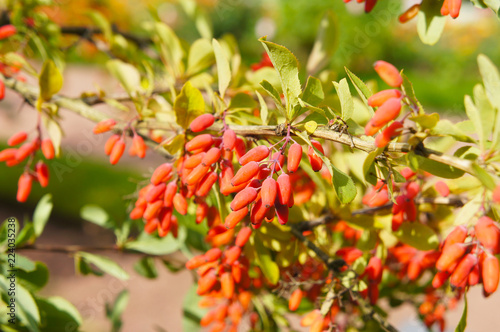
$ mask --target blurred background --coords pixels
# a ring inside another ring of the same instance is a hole
[[[416,19],[404,24],[398,22],[397,16],[416,2],[412,1],[380,1],[370,14],[364,14],[364,5],[352,1],[346,4],[338,0],[196,0],[177,1],[61,0],[56,7],[47,8],[46,13],[60,25],[92,25],[86,13],[89,9],[99,11],[120,29],[141,35],[142,23],[149,18],[156,17],[168,24],[188,43],[200,38],[189,12],[193,5],[199,5],[213,24],[214,38],[232,33],[238,41],[243,60],[248,65],[260,61],[263,49],[257,39],[263,36],[290,49],[304,67],[313,45],[321,18],[328,9],[337,19],[338,47],[328,66],[338,79],[344,77],[344,65],[364,80],[375,78],[372,63],[382,58],[401,68],[413,83],[417,96],[428,112],[436,111],[446,116],[459,117],[464,114],[463,96],[472,93],[473,86],[480,81],[476,60],[478,53],[484,53],[500,66],[500,23],[492,11],[474,8],[470,2],[464,3],[458,20],[449,19],[438,43],[432,46],[424,45],[417,36]],[[14,215],[20,219],[31,214],[36,203],[45,192],[52,192],[54,209],[50,223],[39,243],[95,245],[113,242],[113,235],[80,220],[79,211],[86,204],[98,204],[117,220],[125,218],[127,211],[127,196],[134,192],[138,182],[163,159],[150,152],[144,161],[125,157],[117,166],[110,166],[102,150],[107,136],[91,135],[93,123],[62,110],[64,132],[62,158],[50,163],[52,178],[48,188],[43,191],[36,185],[27,203],[20,205],[15,199],[19,170],[0,164],[0,221]],[[43,292],[47,295],[61,295],[70,300],[83,313],[85,331],[110,331],[104,315],[104,303],[112,301],[123,287],[131,288],[131,300],[124,316],[124,331],[154,331],[157,325],[168,331],[181,331],[181,302],[191,282],[189,273],[168,274],[165,268],[156,281],[145,280],[133,272],[132,266],[137,257],[112,254],[133,277],[125,284],[109,278],[75,276],[72,259],[65,254],[24,252],[29,256],[47,263],[52,273],[49,285]],[[69,63],[64,73],[65,82],[62,94],[76,96],[82,91],[94,90],[96,86],[111,92],[118,89],[117,82],[109,77],[104,68],[106,56],[101,55],[89,44],[84,44],[67,54]],[[8,90],[6,98],[0,105],[0,149],[4,149],[8,137],[17,131],[35,128],[34,110],[22,105],[22,99]],[[470,331],[498,331],[500,293],[485,301],[477,289],[471,292],[469,318]],[[391,319],[405,331],[424,331],[413,312],[403,309],[397,311]],[[460,317],[460,306],[450,315],[449,330],[453,330]]]

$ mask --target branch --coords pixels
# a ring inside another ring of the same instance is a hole
[[[97,34],[101,34],[103,33],[101,29],[95,27],[77,26],[61,26],[60,30],[62,34],[68,34],[80,36],[91,36]],[[152,39],[140,37],[139,36],[119,30],[117,26],[113,24],[112,29],[113,33],[121,35],[128,40],[136,44],[141,49],[146,47],[152,43]]]

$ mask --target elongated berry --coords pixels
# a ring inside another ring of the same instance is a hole
[[[195,213],[195,222],[198,224],[200,224],[206,217],[208,213],[208,208],[209,210],[208,204],[205,202],[201,202],[197,204],[196,212]]]
[[[258,162],[254,161],[250,161],[239,169],[238,171],[231,180],[231,182],[230,182],[232,186],[237,186],[245,183],[252,179],[259,171],[259,166]]]
[[[382,131],[382,133],[377,136],[375,140],[375,144],[378,148],[382,148],[388,145],[390,141],[399,136],[400,136],[401,133],[403,129],[403,125],[401,122],[395,121],[397,122],[394,122]]]
[[[173,206],[178,213],[182,215],[186,215],[187,213],[188,204],[186,199],[181,193],[177,193],[174,195],[173,202]]]
[[[444,242],[443,246],[443,250],[447,247],[452,245],[456,243],[463,243],[467,237],[468,231],[466,227],[462,225],[455,227],[452,232],[449,233]]]
[[[212,262],[218,260],[222,255],[222,251],[218,248],[211,248],[213,249],[209,249],[204,255],[205,260],[208,262]]]
[[[273,178],[269,177],[262,183],[261,194],[261,196],[262,204],[267,208],[274,205],[278,189],[276,181]]]
[[[440,288],[446,281],[449,278],[450,274],[446,271],[442,271],[444,272],[437,272],[432,281],[432,286],[435,288]]]
[[[165,163],[158,166],[153,173],[150,180],[153,185],[158,185],[159,183],[167,181],[170,177],[173,168],[171,164],[169,163]]]
[[[36,150],[36,143],[34,142],[26,142],[17,149],[16,154],[16,160],[18,161],[22,161],[25,159]]]
[[[302,157],[302,147],[301,145],[297,143],[293,143],[290,147],[288,151],[288,153],[287,168],[290,173],[293,173],[297,171]]]
[[[365,0],[365,13],[370,13],[376,4],[377,2],[377,0]]]
[[[186,150],[190,152],[201,149],[205,149],[212,145],[214,141],[212,135],[208,134],[203,134],[198,136],[197,136],[192,139],[188,142],[185,145]]]
[[[207,195],[217,180],[218,178],[217,174],[214,172],[209,172],[209,173],[205,175],[201,181],[200,181],[196,190],[195,195],[199,197],[203,197]]]
[[[142,218],[145,211],[145,207],[140,206],[136,206],[130,213],[129,215],[130,219],[135,220],[141,219]]]
[[[497,258],[490,255],[486,255],[486,256],[482,263],[482,267],[481,272],[483,283],[483,291],[485,296],[488,296],[496,291],[498,286],[500,277],[499,278],[500,271],[499,262]]]
[[[234,198],[230,205],[231,210],[236,211],[248,206],[251,203],[256,199],[258,193],[256,189],[251,187],[248,187],[239,192]]]
[[[142,137],[134,133],[132,147],[134,150],[136,155],[141,159],[145,157],[146,153],[147,147]]]
[[[289,216],[289,210],[288,206],[279,204],[275,204],[276,214],[278,218],[278,222],[282,225],[284,225],[288,222]]]
[[[9,146],[14,146],[22,143],[26,140],[28,136],[26,132],[25,131],[21,131],[13,135],[9,138],[7,142]]]
[[[302,298],[302,296],[303,294],[301,289],[297,289],[293,291],[289,299],[288,306],[289,304],[289,310],[292,311],[296,311],[300,305]]]
[[[459,15],[461,7],[462,1],[463,0],[449,0],[448,3],[449,13],[452,18],[457,18]]]
[[[420,4],[415,4],[409,8],[403,13],[398,17],[399,22],[401,23],[405,23],[412,19],[419,13],[420,9]]]
[[[151,187],[149,191],[146,193],[145,198],[148,203],[150,203],[162,198],[165,192],[166,187],[166,183],[161,183],[159,184]]]
[[[233,211],[226,216],[225,220],[225,224],[224,224],[227,229],[232,229],[247,215],[249,210],[247,206],[244,207],[238,210]]]
[[[450,278],[450,284],[456,287],[460,286],[464,280],[468,277],[471,271],[478,262],[478,257],[474,254],[466,254],[462,259],[455,269]]]
[[[48,185],[49,181],[49,171],[47,165],[41,161],[38,161],[35,168],[37,174],[37,178],[41,186],[41,187],[45,187]]]
[[[7,24],[0,27],[0,40],[7,38],[15,34],[16,34],[17,30],[15,26],[11,24]]]
[[[268,157],[270,152],[269,148],[268,147],[264,145],[260,145],[250,150],[244,155],[240,158],[239,159],[239,164],[243,166],[247,164],[252,161],[259,162]]]
[[[18,183],[18,187],[17,194],[16,198],[18,202],[22,202],[21,203],[26,201],[31,191],[32,185],[32,177],[31,175],[27,173],[23,173],[20,177]]]
[[[443,181],[437,181],[435,184],[435,188],[436,190],[441,196],[446,197],[450,194],[450,190],[447,184]]]
[[[250,219],[252,224],[256,225],[262,222],[266,216],[266,215],[270,209],[265,207],[261,200],[258,200],[253,206],[251,210]]]
[[[397,98],[401,97],[401,91],[397,89],[390,89],[386,90],[383,90],[376,93],[370,97],[368,98],[367,102],[369,106],[374,107],[378,107],[382,105],[386,101],[391,98]]]
[[[250,227],[245,227],[241,228],[235,240],[235,245],[239,247],[243,247],[248,241],[251,235],[252,231]]]
[[[486,249],[490,250],[493,254],[497,254],[499,250],[500,244],[500,229],[495,225],[493,220],[486,216],[482,216],[477,222],[475,226],[475,230],[476,236],[479,241]]]
[[[381,106],[376,110],[375,114],[371,120],[373,126],[378,127],[384,126],[384,125],[398,117],[401,109],[401,100],[398,98],[390,98]]]
[[[126,146],[125,143],[123,139],[119,139],[114,145],[110,155],[110,163],[113,165],[117,164],[124,152]]]
[[[210,127],[215,121],[214,115],[206,113],[201,115],[196,118],[191,122],[190,127],[191,131],[196,132],[200,132]]]
[[[16,159],[17,149],[13,148],[8,148],[1,151],[0,152],[0,162],[2,162]]]
[[[107,120],[103,120],[96,124],[94,128],[93,127],[93,132],[94,134],[98,134],[106,132],[112,129],[116,125],[116,121],[113,119],[105,119]]]
[[[318,156],[313,148],[314,147],[309,146],[308,151],[308,158],[312,168],[314,172],[320,171],[323,165],[323,160]],[[322,154],[324,154],[324,151],[322,146],[318,141],[312,140],[311,141],[312,145]]]
[[[110,136],[106,142],[104,148],[105,154],[109,156],[110,155],[115,144],[120,140],[121,136],[117,134],[113,134],[115,135]],[[44,145],[42,141],[42,143],[42,150],[43,152],[43,147]],[[49,159],[48,157],[47,159]]]
[[[282,173],[277,179],[277,197],[281,205],[288,205],[289,203],[290,197],[292,194],[292,187],[290,177],[288,174]]]
[[[211,270],[201,278],[198,281],[198,285],[197,294],[199,295],[203,295],[209,292],[213,289],[217,282],[217,279],[216,274],[214,270]]]
[[[144,219],[149,220],[154,218],[159,215],[161,209],[163,205],[163,202],[161,201],[154,201],[156,202],[148,203],[143,215]]]
[[[206,166],[210,166],[218,161],[220,161],[219,160],[221,156],[221,150],[218,148],[214,147],[207,151],[203,158],[201,162],[202,165]]]
[[[403,80],[397,68],[393,65],[389,63],[382,60],[380,60],[374,63],[374,68],[378,75],[390,86],[394,87],[398,87],[402,84]]]
[[[223,146],[225,150],[231,150],[235,147],[237,138],[235,132],[231,129],[227,129],[224,131],[223,138]]]
[[[382,276],[383,269],[383,265],[381,260],[378,256],[375,256],[371,257],[365,270],[365,272],[367,276],[369,281],[372,281],[376,283],[380,283]]]
[[[234,147],[237,159],[241,158],[245,153],[246,151],[246,147],[245,143],[242,138],[238,137],[236,139],[235,145]]]
[[[225,263],[229,265],[231,265],[237,261],[240,256],[242,251],[241,247],[235,246],[233,246],[225,251],[224,255],[225,257]]]
[[[448,0],[444,0],[440,10],[440,12],[442,16],[446,16],[449,15],[450,11],[449,10],[449,5],[450,1]]]
[[[234,280],[232,275],[231,272],[224,272],[221,276],[221,286],[222,294],[225,298],[230,299],[233,297],[234,293]]]
[[[193,170],[186,179],[186,184],[190,185],[194,185],[198,183],[208,172],[211,168],[209,166],[205,166],[201,164],[196,167]]]
[[[0,81],[0,101],[4,99],[5,95],[5,85],[3,81]]]
[[[376,134],[383,126],[375,126],[372,118],[366,125],[365,128],[365,135],[370,136],[372,136]]]

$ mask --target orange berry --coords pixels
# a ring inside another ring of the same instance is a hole
[[[374,68],[378,75],[390,86],[394,87],[398,87],[404,82],[397,68],[393,65],[389,63],[382,60],[380,60],[374,63]]]
[[[185,168],[192,169],[198,166],[206,155],[206,152],[202,152],[200,153],[194,154],[187,158],[182,165]]]
[[[207,261],[203,255],[199,255],[193,257],[185,263],[186,268],[192,270],[197,268],[203,265],[208,262]]]
[[[288,206],[279,204],[275,204],[275,208],[277,217],[278,217],[278,221],[281,225],[285,225],[288,221],[289,217],[289,210]]]
[[[446,197],[450,194],[450,190],[447,184],[443,181],[437,181],[435,184],[435,188],[436,190],[441,196]]]
[[[452,232],[449,233],[445,240],[443,245],[443,249],[447,247],[456,243],[463,243],[467,237],[468,231],[466,227],[462,225],[455,227]]]
[[[319,317],[321,317],[321,314],[319,309],[315,309],[307,314],[303,317],[300,323],[300,325],[304,327],[311,326],[315,320]]]
[[[207,173],[210,169],[210,167],[209,166],[205,166],[201,164],[196,167],[193,170],[189,175],[186,180],[186,184],[190,185],[194,185],[198,183]]]
[[[353,247],[345,247],[338,250],[337,249],[336,255],[342,257],[347,264],[351,264],[357,259],[363,255],[363,253],[360,249]]]
[[[235,227],[248,213],[248,207],[246,206],[238,210],[233,211],[226,216],[225,221],[225,226],[227,229],[231,229]]]
[[[480,281],[480,275],[479,264],[478,264],[474,266],[470,273],[468,277],[467,283],[469,286],[473,286],[479,283]]]
[[[486,297],[495,292],[498,286],[499,282],[499,272],[500,274],[499,262],[497,258],[488,254],[483,261],[482,266],[481,273],[483,281],[483,292]]]
[[[249,187],[248,187],[239,192],[234,198],[230,205],[231,210],[236,211],[248,206],[251,203],[256,199],[257,195],[257,191],[255,188]]]
[[[407,270],[407,274],[408,278],[412,281],[416,280],[420,275],[422,271],[422,267],[420,263],[420,259],[416,257],[409,261]]]
[[[367,275],[369,280],[374,282],[376,283],[380,283],[382,277],[383,267],[382,262],[380,258],[376,256],[374,256],[370,258],[370,259],[365,270],[365,274]]]
[[[309,146],[308,151],[308,158],[312,168],[315,172],[319,171],[322,168],[323,164],[323,160],[318,156],[313,148],[314,147]],[[311,140],[312,145],[321,153],[324,154],[324,151],[322,145],[318,142],[314,140]]]
[[[388,145],[390,141],[399,136],[401,133],[403,129],[403,125],[401,122],[395,121],[397,122],[394,122],[382,131],[382,133],[377,136],[375,140],[375,144],[378,148],[382,148]]]
[[[458,288],[467,278],[469,274],[474,267],[478,262],[478,257],[474,254],[466,254],[462,259],[455,269],[450,278],[450,284]]]
[[[1,151],[0,152],[0,162],[8,161],[11,160],[15,160],[17,151],[17,149],[13,148],[8,148]]]
[[[15,34],[16,34],[17,31],[16,27],[11,24],[7,24],[0,27],[0,40],[7,38]]]
[[[217,283],[217,279],[216,274],[214,270],[211,270],[198,280],[198,286],[197,293],[198,295],[202,295],[206,294],[212,290],[216,284]]]
[[[201,203],[198,203],[195,215],[195,222],[198,224],[200,224],[206,217],[208,213],[208,207],[207,203],[203,202],[199,202]]]
[[[148,219],[144,227],[145,232],[149,234],[155,233],[153,232],[157,230],[159,224],[159,220],[156,218],[152,218],[154,219]]]
[[[226,129],[224,132],[223,137],[223,145],[225,150],[231,150],[235,147],[237,139],[236,135],[234,131],[230,129]]]
[[[444,0],[442,6],[440,10],[440,12],[442,16],[446,16],[450,14],[449,5],[450,1],[448,0]]]
[[[4,99],[5,95],[5,85],[3,81],[0,81],[0,101]]]
[[[255,225],[261,223],[264,219],[267,213],[270,209],[265,207],[261,200],[259,200],[252,206],[250,217],[251,223]]]
[[[208,134],[203,134],[198,136],[197,136],[192,139],[188,142],[185,145],[186,150],[190,152],[197,150],[205,149],[212,145],[214,142],[212,135]]]
[[[205,258],[206,262],[213,262],[219,259],[222,255],[222,251],[218,248],[212,248],[205,253],[203,257]]]
[[[245,227],[241,228],[235,240],[235,245],[239,247],[243,247],[248,241],[251,235],[252,231],[250,227]]]
[[[267,208],[268,208],[273,205],[276,198],[277,192],[277,184],[276,182],[273,178],[269,177],[262,183],[261,194],[262,204]]]
[[[289,304],[289,310],[292,311],[296,311],[300,305],[302,298],[303,294],[301,290],[302,289],[297,289],[293,291],[289,299],[288,306]]]
[[[297,171],[302,157],[302,147],[299,143],[295,143],[290,146],[288,153],[287,168],[290,173],[293,173]]]
[[[34,141],[32,142],[27,142],[22,145],[17,149],[15,159],[20,162],[24,160],[25,159],[36,150],[37,146],[37,145]]]
[[[135,152],[136,155],[141,159],[145,157],[146,153],[147,147],[142,137],[134,133],[132,147]]]
[[[186,199],[181,193],[177,193],[174,195],[173,202],[173,206],[178,213],[182,215],[186,215],[187,213],[188,204]]]
[[[217,180],[218,176],[215,172],[208,172],[210,173],[206,174],[202,180],[200,180],[199,184],[195,193],[195,195],[199,197],[203,197],[207,195],[214,184]]]
[[[290,178],[288,174],[282,173],[277,179],[277,197],[281,205],[288,205],[289,203],[290,198],[292,194],[292,187]]]
[[[246,146],[244,140],[239,137],[237,137],[236,140],[235,145],[234,147],[237,159],[241,158],[245,153],[246,151]]]
[[[230,299],[233,297],[234,293],[234,280],[232,276],[231,272],[226,272],[221,275],[221,281],[220,279],[222,293],[225,298]]]
[[[460,243],[457,243],[446,246],[443,250],[441,255],[436,263],[436,268],[441,271],[445,271],[456,262],[465,254],[466,250],[466,246]]]
[[[209,311],[201,318],[200,322],[200,326],[205,327],[209,326],[215,319],[215,312],[216,311],[213,310]]]
[[[493,192],[492,197],[493,201],[497,203],[500,203],[500,184],[498,185],[497,185]]]
[[[401,108],[401,100],[398,98],[390,98],[381,106],[376,110],[375,114],[371,120],[373,127],[380,127],[397,118],[400,112]],[[366,127],[365,130],[366,132]]]
[[[23,143],[27,138],[27,133],[23,131],[21,131],[13,135],[9,138],[7,142],[9,146],[14,146]]]
[[[33,179],[31,175],[27,173],[23,173],[20,177],[18,182],[18,186],[17,195],[16,197],[17,201],[22,203],[26,201],[31,191],[32,185],[32,181]]]
[[[49,181],[49,171],[47,165],[41,161],[38,161],[35,168],[37,174],[37,178],[39,182],[42,187],[46,187],[48,185]]]
[[[225,251],[224,256],[225,254],[225,263],[229,265],[232,265],[240,256],[242,251],[241,247],[235,246],[233,246]]]
[[[401,97],[401,91],[397,89],[386,89],[388,90],[383,90],[376,93],[370,97],[368,98],[367,102],[369,106],[374,107],[378,107],[382,105],[386,101],[391,98],[397,98]]]
[[[170,182],[166,187],[164,195],[164,206],[167,207],[172,207],[173,205],[173,200],[174,196],[177,192],[178,188],[175,182]]]
[[[171,164],[169,163],[165,163],[158,166],[153,173],[150,180],[153,185],[157,185],[168,180],[170,177],[172,170],[173,169]]]
[[[400,15],[398,19],[399,19],[400,23],[405,23],[414,18],[418,13],[420,9],[420,4],[415,4],[412,6],[404,12],[404,13]]]
[[[444,272],[437,272],[432,281],[432,285],[434,288],[438,288],[442,286],[446,281],[449,278],[450,274],[446,271],[442,271]]]
[[[495,225],[493,220],[486,216],[482,216],[477,222],[475,226],[475,230],[476,236],[479,241],[485,248],[490,250],[493,254],[497,254],[499,252],[500,242],[500,229]]]
[[[452,18],[456,18],[458,17],[460,12],[462,0],[449,0],[448,3],[449,13]]]
[[[110,163],[113,165],[117,164],[120,159],[122,156],[126,146],[124,141],[121,139],[114,144],[114,145],[110,155]]]
[[[110,130],[116,125],[116,121],[113,119],[105,119],[107,120],[103,120],[96,124],[94,128],[93,127],[93,132],[94,134],[98,134],[106,132]]]
[[[270,151],[268,147],[264,145],[260,145],[250,150],[244,155],[240,158],[239,159],[239,164],[243,166],[253,161],[255,162],[259,162],[269,156]]]
[[[163,205],[163,202],[161,201],[154,201],[156,202],[148,203],[143,215],[144,219],[149,220],[154,218],[159,215],[161,209]]]
[[[110,136],[106,142],[104,148],[105,154],[109,156],[111,153],[114,146],[119,139],[120,141],[121,136],[117,134],[113,134],[115,135]],[[44,140],[42,143],[42,152],[43,150],[44,144]],[[47,159],[49,159],[48,157]],[[45,156],[45,153],[44,154]]]
[[[190,127],[191,131],[196,132],[200,132],[210,127],[215,121],[214,115],[206,113],[201,115],[196,118],[191,122]]]
[[[383,126],[375,126],[372,118],[366,125],[365,128],[365,135],[370,136],[372,136],[376,134]]]
[[[240,168],[238,171],[231,180],[231,185],[233,186],[237,186],[241,184],[243,184],[247,182],[256,175],[259,171],[259,167],[258,162],[254,161],[250,161]]]
[[[221,151],[219,148],[213,147],[206,153],[201,162],[202,165],[206,166],[210,166],[215,163],[220,159],[221,155]]]
[[[165,193],[166,185],[165,183],[161,183],[159,184],[151,187],[146,194],[144,198],[149,203],[153,202],[162,198],[163,194]]]
[[[137,206],[130,212],[129,217],[133,220],[141,219],[143,216],[145,209],[145,207],[141,206]]]

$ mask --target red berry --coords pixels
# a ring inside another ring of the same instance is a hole
[[[389,63],[381,60],[375,62],[374,67],[375,70],[382,79],[389,85],[393,87],[398,87],[402,84],[403,80],[399,72],[396,67]]]
[[[194,132],[200,132],[208,128],[215,122],[215,117],[211,114],[202,114],[193,120],[190,125],[190,129]]]

